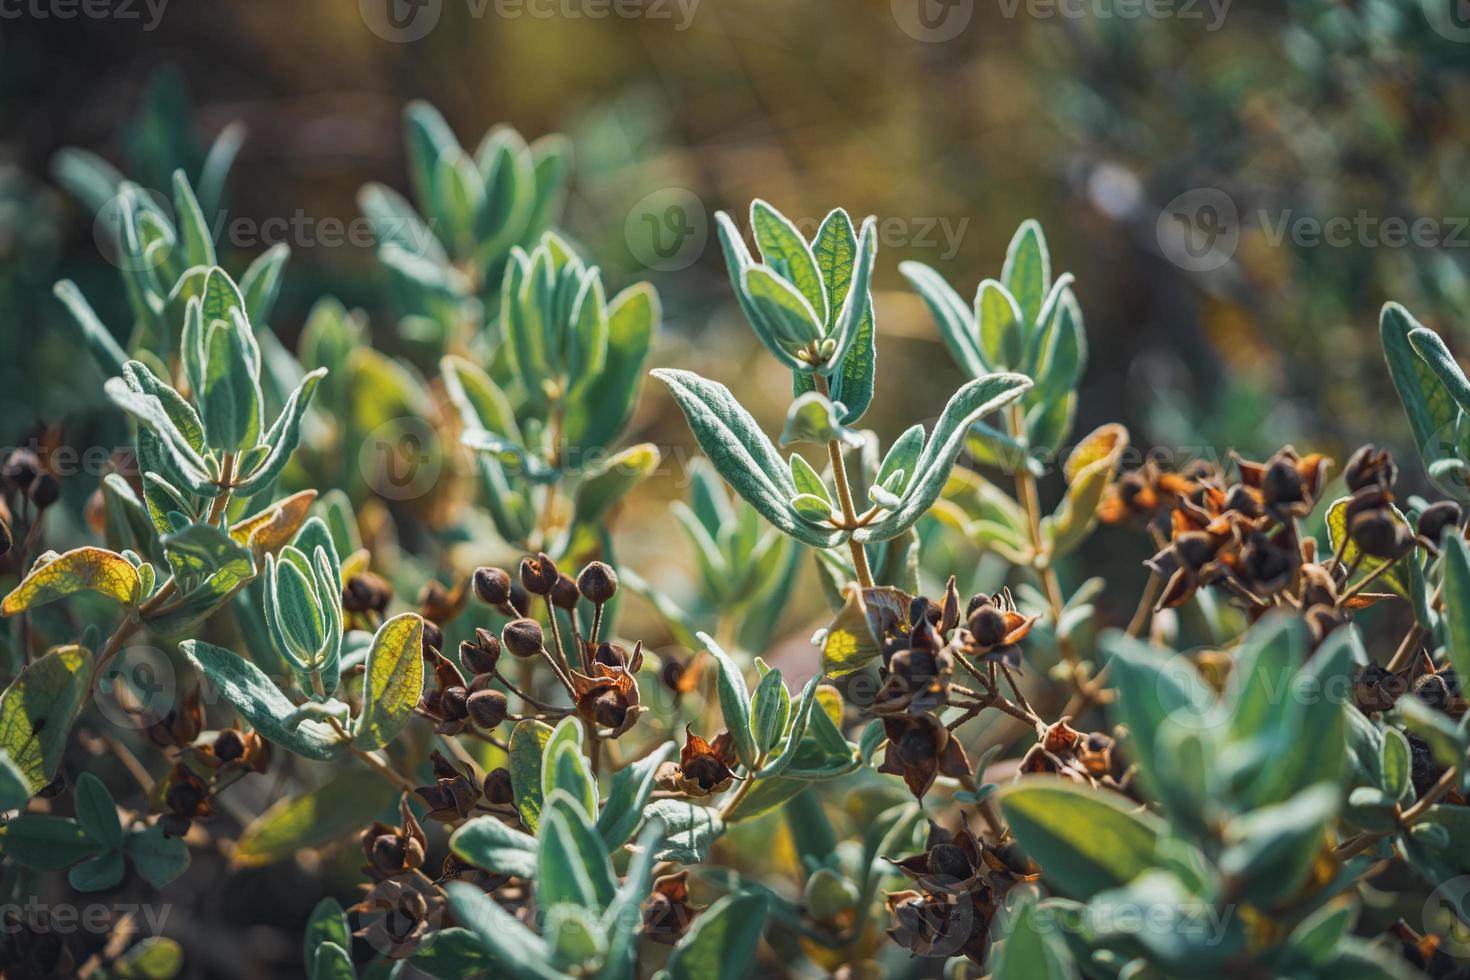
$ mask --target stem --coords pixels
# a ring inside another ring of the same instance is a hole
[[[833,472],[836,489],[846,528],[854,528],[859,525],[846,472],[840,442],[834,439],[828,441],[827,448]],[[847,542],[850,550],[858,583],[862,589],[872,588],[874,583],[863,544],[850,537]],[[829,388],[826,378],[819,374],[814,374],[816,389],[824,397],[829,397]]]
[[[410,794],[414,793],[417,788],[414,783],[394,770],[370,752],[353,748],[349,748],[352,754],[369,766],[372,770],[382,777]]]

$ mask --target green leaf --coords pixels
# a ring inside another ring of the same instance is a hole
[[[717,688],[725,727],[731,732],[739,759],[747,768],[756,769],[759,753],[751,728],[751,709],[749,692],[741,672],[729,656],[712,637],[702,632],[696,635],[718,665]]]
[[[325,943],[331,943],[342,949],[350,949],[352,942],[350,925],[346,913],[338,900],[329,896],[319,901],[308,920],[303,939],[305,960],[309,968],[314,966],[318,948]],[[309,980],[320,980],[314,969],[309,969]]]
[[[53,291],[57,298],[65,305],[80,329],[83,340],[105,374],[110,377],[120,375],[127,360],[127,354],[100,320],[75,283],[70,280],[62,280],[55,285]]]
[[[182,169],[173,171],[174,207],[183,243],[185,259],[190,266],[212,266],[216,264],[215,252],[209,228],[186,174]]]
[[[423,641],[423,620],[417,613],[403,613],[388,620],[379,627],[367,656],[361,714],[354,720],[353,743],[357,748],[367,750],[379,748],[392,741],[412,717],[424,686]]]
[[[5,856],[24,867],[39,871],[56,871],[97,854],[103,850],[102,845],[89,836],[78,822],[70,819],[34,813],[22,813],[12,819],[4,826],[0,846]]]
[[[1057,511],[1043,520],[1043,532],[1053,558],[1066,554],[1080,545],[1095,523],[1095,512],[1107,487],[1111,481],[1129,441],[1127,429],[1117,424],[1105,424],[1082,440],[1069,456],[1064,468],[1068,481],[1067,493]]]
[[[108,848],[115,848],[121,845],[123,839],[122,828],[114,800],[102,781],[91,773],[84,772],[78,777],[74,791],[77,820],[90,837]]]
[[[829,320],[828,302],[822,276],[812,250],[796,227],[781,213],[762,199],[756,199],[751,203],[750,219],[755,238],[765,264],[778,271],[781,276],[795,286],[810,307],[819,317],[819,323],[825,325]]]
[[[311,964],[311,980],[356,980],[356,972],[348,952],[335,942],[326,942],[318,946]]]
[[[143,880],[154,887],[162,887],[188,870],[190,862],[187,843],[180,837],[167,837],[158,823],[146,829],[129,834],[123,847],[128,854],[128,859]]]
[[[1396,303],[1386,303],[1380,316],[1380,334],[1390,375],[1403,407],[1424,465],[1428,467],[1445,458],[1450,446],[1449,433],[1453,432],[1460,410],[1448,391],[1431,368],[1412,348],[1408,334],[1422,327],[1405,308]],[[1459,499],[1470,499],[1470,491]]]
[[[170,938],[161,936],[149,936],[142,939],[131,947],[111,965],[110,974],[120,980],[172,980],[181,972],[183,965],[183,951],[178,942]]]
[[[795,356],[814,342],[822,339],[822,321],[818,313],[796,288],[779,275],[774,269],[764,265],[752,265],[743,271],[743,288],[756,312],[763,320],[768,331],[788,354]]]
[[[537,872],[537,839],[510,827],[495,816],[479,816],[471,819],[452,834],[449,847],[458,856],[484,870],[533,880]]]
[[[1382,785],[1383,790],[1393,801],[1402,801],[1411,787],[1411,755],[1409,743],[1403,734],[1394,728],[1386,728],[1384,732],[1384,741],[1381,749]]]
[[[24,668],[0,696],[0,748],[25,778],[30,793],[35,793],[51,782],[58,770],[72,723],[87,694],[92,658],[87,650],[79,646],[55,648]]]
[[[627,448],[600,461],[585,475],[576,492],[573,523],[579,526],[596,526],[630,492],[656,471],[662,458],[660,450],[653,443],[641,443]]]
[[[528,719],[517,722],[509,740],[508,759],[515,803],[524,824],[533,832],[537,830],[544,799],[542,784],[542,759],[545,748],[551,739],[553,728],[538,721]]]
[[[658,861],[674,861],[685,864],[696,864],[704,861],[709,848],[724,832],[725,823],[714,809],[696,805],[684,800],[667,799],[651,802],[643,811],[644,821],[659,820],[666,828],[666,838],[654,857]]]
[[[1470,677],[1470,551],[1462,534],[1448,534],[1442,540],[1444,572],[1444,599],[1445,625],[1447,637],[1446,650],[1449,660],[1461,677]]]
[[[598,787],[582,749],[582,729],[579,718],[572,716],[560,722],[547,746],[543,761],[543,793],[548,800],[555,790],[561,790],[577,801],[590,820],[598,815]],[[575,736],[564,739],[558,738],[558,734],[569,721],[575,723],[569,730]]]
[[[41,605],[84,591],[94,591],[127,606],[132,606],[138,599],[139,579],[137,569],[120,555],[102,548],[86,546],[59,555],[43,556],[13,591],[8,594],[0,605],[0,614],[12,616]]]
[[[785,732],[786,724],[790,716],[791,700],[778,669],[769,670],[760,680],[752,697],[752,729],[757,753],[763,755],[773,748]]]
[[[623,767],[614,775],[608,795],[597,820],[597,828],[608,848],[613,849],[620,847],[630,839],[642,819],[642,814],[655,786],[655,778],[658,768],[675,748],[674,742],[666,742],[637,762]]]
[[[1090,789],[1046,777],[1028,778],[1001,789],[998,794],[1003,812],[1022,847],[1042,866],[1044,878],[1066,895],[1085,900],[1100,891],[1125,885],[1158,862],[1157,843],[1160,831],[1157,819],[1132,812],[1133,804],[1111,791]]]
[[[608,849],[583,808],[583,803],[561,789],[548,796],[540,834],[540,847],[538,855],[537,902],[544,908],[564,901],[600,911],[611,905],[617,887]]]
[[[778,443],[783,447],[800,442],[806,442],[824,445],[832,441],[846,442],[851,445],[860,445],[861,438],[843,425],[835,406],[827,397],[815,391],[810,391],[796,397],[788,409],[786,421]]]
[[[240,285],[244,300],[247,319],[253,325],[267,325],[280,289],[283,269],[290,256],[289,246],[282,242],[271,246],[253,261],[242,276]]]
[[[1067,980],[1076,975],[1076,969],[1064,945],[1057,940],[1053,931],[1042,927],[1036,901],[1026,903],[1016,910],[992,974],[992,980]]]
[[[899,264],[899,271],[907,278],[924,301],[936,323],[940,336],[954,359],[969,376],[978,377],[987,372],[988,366],[980,351],[977,325],[969,306],[938,272],[924,264],[914,261],[906,261]]]
[[[303,793],[283,798],[250,823],[242,832],[234,854],[234,864],[245,867],[260,867],[289,857],[299,850],[321,846],[361,828],[370,816],[393,802],[400,791],[371,770],[359,769],[343,773],[327,783]]]
[[[668,970],[671,980],[741,980],[753,973],[760,939],[764,929],[768,906],[768,899],[758,892],[724,896],[698,917],[689,931],[677,945],[669,961]]]
[[[803,370],[804,366],[781,342],[774,329],[749,293],[746,286],[746,272],[755,266],[739,231],[728,214],[719,211],[716,215],[717,232],[725,256],[727,272],[737,299],[746,318],[767,350],[783,365],[793,370]]]
[[[951,466],[963,445],[967,431],[974,422],[998,410],[1021,396],[1031,384],[1029,379],[1017,374],[991,374],[968,382],[950,398],[915,464],[915,472],[904,493],[899,506],[855,535],[856,540],[879,541],[895,537],[913,525],[937,500],[947,480]]]
[[[1302,888],[1325,847],[1325,830],[1339,808],[1340,793],[1336,784],[1321,783],[1301,791],[1283,803],[1260,808],[1233,820],[1225,826],[1224,837],[1227,845],[1219,858],[1220,868],[1243,899],[1267,908],[1287,900]]]
[[[32,794],[26,775],[5,751],[0,751],[0,811],[18,809],[24,806]]]
[[[847,425],[854,424],[864,415],[872,400],[876,367],[875,325],[869,284],[876,253],[876,220],[870,217],[864,222],[861,235],[856,245],[856,260],[844,276],[841,289],[834,289],[834,295],[841,293],[842,301],[833,314],[829,335],[836,345],[820,372],[830,378],[830,397],[845,406],[840,422]],[[841,236],[852,237],[851,225],[845,213],[839,210],[828,217],[818,235],[825,233],[829,225],[838,224]],[[795,377],[796,395],[815,381],[800,371]]]
[[[1470,411],[1470,383],[1442,339],[1434,331],[1421,327],[1409,330],[1407,337],[1410,345],[1431,369],[1462,411]]]
[[[125,864],[121,850],[111,849],[70,868],[67,880],[73,889],[82,892],[102,891],[116,887],[122,880],[125,874]]]
[[[770,760],[756,775],[759,779],[768,779],[779,776],[792,764],[801,748],[812,715],[821,676],[811,678],[803,689],[794,713],[789,712],[789,695],[786,696],[786,710],[782,712],[783,719],[789,713],[792,721],[786,730],[778,733],[778,737],[784,735],[786,740],[781,752],[776,758]],[[774,669],[768,676],[781,676]],[[780,690],[785,691],[784,684]]]
[[[639,283],[620,292],[607,305],[607,350],[603,367],[567,407],[563,428],[563,436],[568,445],[585,449],[596,449],[608,446],[625,427],[635,405],[651,340],[662,316],[657,291],[649,283]]]
[[[298,386],[287,399],[281,413],[261,440],[262,444],[269,446],[269,452],[253,470],[236,483],[236,494],[242,498],[252,496],[269,486],[280,473],[299,443],[301,422],[315,389],[328,372],[325,368],[319,368],[306,374]]]
[[[978,327],[980,356],[987,363],[996,367],[1021,367],[1026,333],[1026,321],[1017,300],[1007,288],[992,278],[980,282],[975,299],[975,321]]]
[[[498,970],[488,972],[492,975],[541,980],[559,980],[563,976],[548,963],[550,953],[545,942],[487,895],[478,885],[461,882],[450,882],[446,887],[450,909],[454,916],[475,938]]]
[[[485,951],[476,935],[466,928],[452,927],[432,932],[414,952],[411,961],[414,967],[439,980],[480,980],[488,975],[494,963]]]
[[[846,531],[820,531],[799,518],[787,503],[797,494],[786,463],[752,418],[724,386],[687,371],[657,368],[651,374],[667,385],[689,423],[699,445],[721,476],[767,521],[789,535],[817,547],[830,547],[846,540]]]
[[[328,723],[298,716],[296,707],[259,668],[230,651],[196,640],[186,640],[179,646],[196,669],[206,676],[222,697],[263,737],[287,750],[308,758],[325,761],[337,757],[348,744]]]
[[[1050,257],[1041,227],[1034,219],[1028,219],[1022,223],[1009,245],[1000,280],[1017,302],[1025,325],[1029,327],[1037,323],[1045,297],[1051,287]]]

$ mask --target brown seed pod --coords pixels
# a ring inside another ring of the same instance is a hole
[[[579,592],[592,603],[600,605],[610,601],[618,590],[618,578],[612,567],[601,561],[593,561],[584,567],[579,574],[576,583]]]
[[[565,610],[574,610],[580,598],[577,583],[567,574],[561,573],[549,594],[550,601],[554,607]]]
[[[540,622],[527,618],[521,618],[512,621],[504,627],[501,637],[504,648],[514,656],[525,659],[537,656],[542,652],[544,644],[544,635]]]
[[[487,605],[498,608],[507,604],[511,599],[511,580],[509,574],[503,569],[495,567],[480,567],[475,570],[472,577],[472,590],[479,601]]]
[[[548,595],[556,583],[560,573],[552,559],[543,552],[534,557],[528,556],[522,559],[519,569],[519,575],[522,586],[531,594],[540,595]]]
[[[498,690],[482,690],[470,695],[467,703],[469,717],[478,726],[485,729],[493,729],[506,719],[508,706],[506,696]]]

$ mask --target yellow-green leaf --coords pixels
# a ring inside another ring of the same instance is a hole
[[[106,549],[88,546],[69,551],[33,568],[17,588],[8,595],[0,606],[0,614],[10,616],[81,591],[94,591],[110,597],[125,605],[132,605],[137,597],[140,579],[137,570],[122,556]]]
[[[397,796],[398,790],[375,772],[360,769],[345,773],[311,792],[284,798],[249,824],[242,833],[233,858],[237,866],[263,866],[288,857],[301,849],[321,846],[366,825]]]
[[[545,747],[552,737],[553,728],[536,720],[526,719],[518,723],[512,732],[509,744],[509,766],[515,803],[524,824],[533,832],[537,829],[544,800],[542,781],[542,761]]]
[[[355,721],[354,743],[358,749],[376,749],[390,742],[411,718],[423,689],[424,671],[422,650],[423,620],[417,613],[403,613],[388,620],[377,631],[367,657],[362,700],[362,712]]]
[[[1413,601],[1409,583],[1413,573],[1408,564],[1414,560],[1415,549],[1410,549],[1406,555],[1395,560],[1396,566],[1383,573],[1377,580],[1401,597]],[[1332,503],[1325,515],[1330,545],[1335,554],[1346,533],[1346,513],[1350,498],[1342,497]],[[1364,554],[1359,561],[1360,550],[1355,542],[1349,538],[1342,553],[1342,560],[1350,568],[1356,565],[1360,578],[1375,572],[1386,560],[1380,557]],[[1407,518],[1395,507],[1390,505],[1395,522],[1408,525]]]
[[[25,668],[0,697],[0,750],[7,754],[24,776],[32,794],[48,784],[56,775],[71,724],[86,693],[92,661],[90,653],[82,646],[67,646],[52,650]]]
[[[1128,444],[1128,430],[1120,424],[1104,424],[1081,441],[1068,458],[1064,470],[1068,485],[1067,494],[1055,513],[1044,520],[1044,532],[1050,544],[1050,559],[1066,554],[1082,542],[1095,521],[1095,512]]]

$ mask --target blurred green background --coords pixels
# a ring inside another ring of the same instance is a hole
[[[1111,420],[1128,424],[1136,446],[1175,459],[1236,449],[1257,458],[1286,442],[1341,458],[1367,439],[1399,448],[1406,490],[1427,490],[1379,354],[1377,309],[1393,297],[1456,345],[1470,301],[1470,21],[1455,21],[1450,0],[1235,0],[847,0],[627,0],[234,0],[100,3],[101,18],[52,0],[0,8],[0,442],[16,446],[54,422],[70,447],[126,445],[127,435],[51,286],[70,276],[122,337],[128,309],[96,215],[53,180],[51,159],[65,145],[92,149],[148,188],[163,189],[175,165],[196,173],[208,145],[234,120],[248,130],[218,214],[222,265],[236,269],[277,241],[293,250],[272,328],[291,347],[312,304],[326,293],[365,311],[377,348],[415,362],[354,199],[367,180],[406,187],[401,110],[414,97],[438,105],[466,145],[502,121],[527,136],[566,132],[576,152],[565,227],[616,288],[649,278],[664,299],[664,326],[651,361],[690,368],[727,383],[774,433],[787,400],[786,372],[754,369],[764,356],[734,306],[712,223],[715,210],[744,214],[753,196],[765,197],[809,231],[831,206],[878,216],[878,394],[867,420],[887,443],[915,419],[932,419],[962,377],[896,266],[906,258],[933,265],[965,295],[999,270],[1010,234],[1026,216],[1042,220],[1057,270],[1073,271],[1091,345],[1075,435]],[[647,389],[629,438],[662,445],[670,465],[618,524],[622,561],[666,582],[692,563],[663,502],[681,494],[692,441],[664,392]],[[1064,574],[1110,576],[1099,612],[1115,622],[1132,611],[1146,546],[1138,536],[1103,528]],[[260,920],[253,960],[295,962],[294,938],[268,926],[305,915],[266,874],[240,876],[231,896],[195,897]],[[818,596],[797,605],[783,634],[802,645],[826,608]],[[97,484],[85,477],[63,485],[73,516]]]

